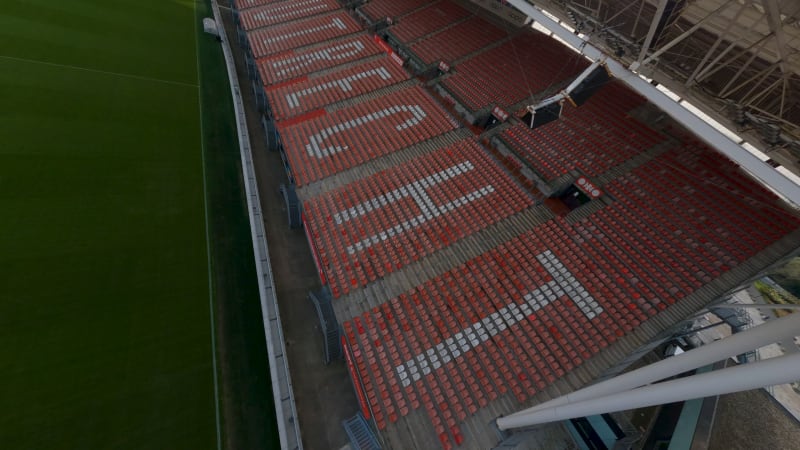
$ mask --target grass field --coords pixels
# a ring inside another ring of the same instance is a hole
[[[198,50],[194,1],[92,0],[4,0],[0,13],[0,332],[0,447],[12,449],[217,448],[218,439],[236,443],[236,437],[218,435],[216,392],[234,410],[245,395],[215,388],[212,343],[212,311],[219,311],[219,301],[243,301],[255,295],[248,258],[238,180],[221,181],[235,172],[235,153],[230,153],[230,118],[205,119],[201,134],[200,98],[226,87],[198,87],[198,65],[213,65],[214,50]],[[230,384],[242,380],[270,406],[264,361],[247,362],[255,376],[224,359]],[[228,343],[258,335],[252,325],[248,335],[223,323]],[[204,195],[203,135],[207,162],[218,159],[221,164],[208,168],[209,196]],[[206,235],[206,200],[209,205],[210,244]],[[216,239],[216,233],[226,230],[234,235]],[[255,410],[268,420],[268,407]],[[233,210],[231,218],[217,218]]]

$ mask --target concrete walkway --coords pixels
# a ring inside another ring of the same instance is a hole
[[[278,188],[281,183],[288,183],[279,154],[268,151],[260,124],[260,116],[251,90],[244,87],[250,86],[242,50],[237,45],[235,26],[229,9],[222,9],[223,24],[231,43],[245,107],[253,152],[253,162],[256,173],[271,262],[279,305],[303,446],[307,450],[324,450],[340,448],[347,444],[347,437],[341,425],[341,421],[357,412],[357,402],[343,362],[339,360],[326,367],[323,362],[322,338],[314,309],[306,294],[321,287],[303,230],[289,230],[284,204]],[[229,0],[221,0],[220,6],[229,6]]]

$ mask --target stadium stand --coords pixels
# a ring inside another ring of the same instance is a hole
[[[396,270],[530,205],[532,201],[486,154],[474,140],[464,140],[454,145],[309,200],[304,207],[306,223],[335,298]]]
[[[778,199],[762,188],[752,190],[753,200],[741,205],[732,194],[743,178],[731,162],[691,144],[656,159],[606,187],[618,198],[637,199],[617,202],[574,224],[559,217],[389,301],[382,307],[367,311],[344,324],[351,351],[362,374],[363,387],[380,430],[422,404],[445,448],[463,443],[460,424],[469,413],[509,391],[520,404],[658,313],[753,256],[800,225],[797,217],[779,213]],[[700,209],[703,203],[712,199],[723,203],[713,212]],[[686,170],[693,165],[708,178],[685,177]]]
[[[442,61],[450,63],[479,50],[507,37],[506,32],[483,19],[476,16],[433,35],[422,39],[410,46],[410,50],[425,63],[430,64]]]
[[[458,127],[458,123],[451,117],[418,85],[384,96],[375,98],[328,114],[325,110],[320,110],[317,118],[281,128],[284,147],[297,184],[301,186],[354,166],[436,136]]]
[[[747,260],[771,242],[783,236],[797,226],[797,220],[780,209],[776,195],[750,181],[733,163],[696,142],[691,141],[656,158],[653,162],[616,179],[609,185],[609,189],[625,206],[629,220],[622,223],[629,226],[628,233],[634,233],[637,225],[646,224],[638,232],[641,242],[659,245],[657,261],[671,265],[673,274],[678,271],[680,279],[697,287],[710,281],[722,272]],[[643,245],[640,250],[649,248]],[[714,207],[708,208],[710,202]]]
[[[589,62],[534,30],[510,33],[454,0],[372,0],[355,11],[375,21],[391,18],[397,23],[384,30],[395,47],[368,33],[343,9],[284,23],[251,21],[248,37],[280,136],[281,150],[302,203],[305,232],[323,284],[330,289],[332,307],[343,328],[343,350],[359,403],[358,436],[366,423],[375,428],[382,448],[425,449],[433,447],[482,449],[496,446],[499,439],[488,423],[497,417],[583,386],[624,366],[627,356],[709,304],[797,250],[800,245],[800,219],[780,199],[722,156],[679,128],[634,118],[647,103],[618,80],[610,82],[579,108],[566,104],[562,118],[532,131],[513,115],[490,131],[462,125],[439,100],[438,92],[474,112],[497,106],[516,112],[533,98],[542,98],[575,77]],[[401,45],[429,64],[444,58],[454,63],[453,71],[425,85],[402,69],[392,54]],[[260,11],[304,14],[302,3],[241,0],[241,24]],[[539,192],[527,178],[529,172],[546,183],[560,181],[554,192]],[[566,205],[564,191],[582,195],[582,204]]]
[[[304,0],[297,2],[284,2],[257,7],[245,10],[240,15],[241,22],[245,30],[253,30],[258,28],[292,21],[334,10],[339,8],[338,3],[334,0]]]
[[[444,0],[432,4],[407,15],[401,18],[397,19],[397,24],[391,27],[389,31],[395,38],[404,43],[409,44],[423,37],[441,30],[445,27],[458,22],[470,16],[470,12],[452,1]]]
[[[374,21],[389,18],[395,18],[410,13],[417,9],[427,6],[430,0],[410,0],[406,1],[384,0],[372,0],[360,8],[361,12]]]
[[[493,105],[509,108],[541,92],[573,78],[589,65],[585,59],[559,45],[555,41],[541,33],[531,30],[514,37],[504,44],[497,47],[490,52],[482,53],[459,64],[455,69],[455,73],[441,83],[448,90],[470,110],[474,112]]]
[[[370,374],[364,387],[379,429],[414,409],[424,406],[444,447],[450,439],[460,445],[459,423],[488,403],[507,393],[522,401],[573,368],[616,336],[613,331],[592,325],[603,309],[573,274],[578,270],[565,263],[566,255],[558,255],[543,243],[557,231],[547,226],[535,233],[530,233],[466,263],[346,323],[345,331],[361,371]],[[555,276],[570,281],[572,302],[558,302],[556,308],[543,308],[565,294],[564,285],[554,282]]]
[[[303,77],[312,73],[376,56],[382,54],[383,50],[375,42],[374,38],[364,33],[358,36],[326,41],[318,45],[307,47],[300,50],[293,50],[279,55],[258,60],[258,67],[261,78],[267,87],[290,80]]]
[[[335,71],[316,76],[314,75],[295,80],[293,84],[280,86],[272,90],[268,89],[267,93],[276,121],[292,117],[350,98],[359,96],[409,79],[408,75],[397,63],[387,56],[380,59],[353,65],[343,66]]]
[[[342,11],[333,13],[267,28],[260,28],[248,33],[254,58],[259,58],[291,50],[362,31],[358,24],[346,13]]]

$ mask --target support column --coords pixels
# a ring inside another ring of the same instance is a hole
[[[736,355],[779,341],[792,338],[800,333],[800,313],[785,316],[712,343],[666,359],[587,387],[508,416],[515,417],[546,409],[619,393],[667,378]]]
[[[502,430],[529,426],[604,413],[620,411],[736,392],[792,382],[800,378],[800,353],[779,357],[739,366],[642,387],[624,393],[607,396],[568,405],[555,407],[511,417],[502,417],[497,419],[497,425]]]

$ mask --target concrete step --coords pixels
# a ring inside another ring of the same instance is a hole
[[[387,154],[360,165],[332,175],[326,178],[309,184],[298,189],[298,194],[302,200],[306,200],[373,175],[379,172],[413,160],[438,149],[447,147],[472,135],[467,129],[459,128],[398,151]]]
[[[407,266],[398,271],[390,273],[368,285],[370,292],[380,292],[387,296],[382,301],[389,300],[474,258],[523,233],[552,218],[552,214],[545,206],[533,206],[470,235]],[[344,296],[334,301],[337,317],[343,321],[361,313],[370,304],[365,302],[359,291]],[[376,299],[366,299],[370,302],[379,301]]]
[[[419,84],[419,81],[415,79],[411,79],[395,84],[351,98],[327,105],[325,109],[327,113],[333,113],[340,110],[348,108],[367,101],[401,91]]]

